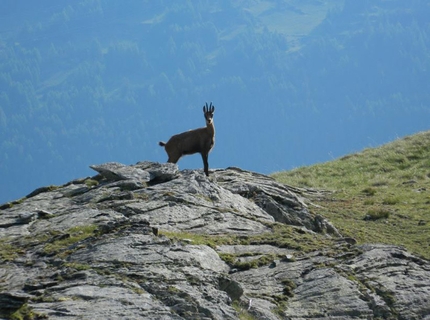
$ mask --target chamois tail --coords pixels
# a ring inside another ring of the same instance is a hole
[[[160,141],[159,144],[160,146],[164,146],[167,144],[164,142]]]

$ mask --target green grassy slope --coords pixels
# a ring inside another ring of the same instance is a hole
[[[321,207],[316,207],[312,210],[328,218],[345,236],[353,237],[360,243],[383,243],[401,245],[414,253],[430,260],[430,130],[403,138],[378,148],[367,149],[359,153],[348,155],[334,161],[296,169],[291,171],[275,173],[273,177],[283,183],[334,191],[310,200]]]

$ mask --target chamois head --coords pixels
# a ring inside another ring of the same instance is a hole
[[[203,105],[204,118],[205,116],[206,124],[208,125],[212,124],[213,120],[214,109],[215,109],[211,101],[209,107],[207,103],[206,102],[204,107]]]

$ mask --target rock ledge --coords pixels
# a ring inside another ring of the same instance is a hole
[[[39,188],[21,200],[0,206],[0,282],[0,318],[10,318],[12,314],[42,319],[78,318],[95,319],[238,319],[245,316],[261,319],[355,319],[359,318],[430,319],[430,263],[397,247],[377,244],[355,245],[353,239],[345,239],[329,221],[309,211],[303,190],[282,185],[267,176],[235,168],[214,170],[208,179],[202,171],[178,170],[177,165],[142,162],[129,166],[117,163],[109,163],[91,166],[98,174],[93,177],[75,180],[62,186]]]

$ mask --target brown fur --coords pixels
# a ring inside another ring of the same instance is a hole
[[[214,107],[211,102],[209,107],[206,103],[203,109],[204,115],[206,122],[206,127],[196,129],[177,134],[172,136],[167,143],[159,142],[159,146],[164,146],[167,154],[168,154],[168,163],[176,163],[182,156],[200,153],[202,157],[204,166],[204,171],[207,176],[209,175],[208,155],[215,143],[215,129],[213,120]]]

